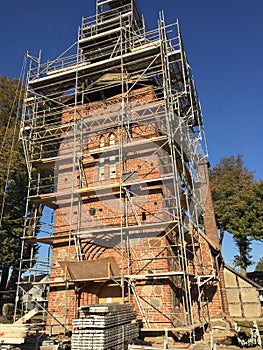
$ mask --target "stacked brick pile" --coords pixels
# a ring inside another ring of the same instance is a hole
[[[139,336],[138,326],[135,322],[136,314],[132,306],[127,304],[110,303],[108,304],[98,304],[79,307],[80,314],[80,318],[73,320],[73,329],[71,343],[71,349],[74,350],[94,349],[98,350],[123,349],[125,344]]]

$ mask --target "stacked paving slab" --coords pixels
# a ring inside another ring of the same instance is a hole
[[[124,345],[133,339],[138,338],[139,334],[138,324],[135,323],[136,313],[133,309],[133,305],[114,303],[108,304],[100,304],[83,306],[79,308],[80,318],[73,320],[73,329],[71,343],[71,350],[77,350],[92,349],[101,350],[108,349],[106,350],[124,349]]]

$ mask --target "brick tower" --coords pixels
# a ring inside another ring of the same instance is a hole
[[[52,258],[49,289],[47,326],[56,334],[70,330],[73,318],[78,317],[78,307],[87,304],[112,302],[133,303],[144,333],[162,332],[167,329],[175,333],[190,332],[208,322],[208,316],[223,312],[218,280],[219,273],[217,236],[213,216],[203,209],[209,198],[209,190],[203,165],[207,156],[201,151],[204,132],[202,116],[193,80],[183,47],[178,22],[167,26],[161,13],[157,29],[148,32],[138,6],[134,0],[97,0],[96,17],[83,19],[79,32],[77,52],[74,56],[69,52],[58,59],[44,64],[32,58],[28,75],[21,133],[27,152],[29,169],[37,173],[30,185],[29,203],[37,208],[35,218],[28,218],[26,226],[34,219],[36,230],[29,235],[39,243],[52,246]],[[45,230],[39,224],[39,209],[42,205],[48,208]],[[47,225],[50,229],[50,235],[45,234]],[[29,239],[27,228],[24,239]]]

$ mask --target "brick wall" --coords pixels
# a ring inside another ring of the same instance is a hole
[[[55,236],[59,237],[66,233],[82,232],[81,246],[82,258],[89,261],[113,257],[123,272],[130,275],[162,273],[169,271],[187,271],[191,274],[200,273],[207,275],[212,273],[215,266],[208,242],[204,238],[189,242],[187,238],[182,245],[177,225],[170,226],[172,212],[179,212],[171,191],[172,182],[156,181],[143,185],[145,181],[171,175],[171,166],[167,152],[154,142],[146,147],[138,147],[135,151],[129,147],[129,137],[132,136],[134,142],[144,139],[155,138],[165,134],[165,121],[154,114],[146,119],[140,111],[151,106],[155,98],[153,87],[146,87],[132,92],[130,96],[130,112],[132,121],[128,130],[111,126],[112,121],[119,118],[121,94],[102,102],[94,102],[78,107],[77,112],[70,108],[65,108],[62,118],[62,124],[67,125],[74,121],[82,127],[84,138],[84,146],[74,144],[74,136],[71,129],[61,142],[60,157],[68,156],[74,147],[81,155],[82,168],[74,164],[73,158],[57,163],[57,178],[58,208],[56,213]],[[72,319],[78,315],[77,308],[81,305],[101,302],[102,298],[101,290],[107,289],[106,281],[88,281],[74,284],[70,281],[62,283],[66,276],[58,261],[76,260],[76,251],[73,240],[69,243],[67,239],[58,238],[54,243],[52,259],[51,282],[49,300],[49,311],[63,324],[66,318],[67,327],[71,328]],[[139,306],[143,308],[153,329],[182,325],[187,317],[182,303],[185,298],[183,290],[190,280],[186,282],[182,274],[177,276],[133,279],[140,299],[140,306],[136,301],[134,295],[126,293],[125,301],[134,303],[139,315]],[[215,314],[222,311],[221,298],[217,284],[211,281],[202,291],[204,299],[208,298],[210,306],[210,313]],[[126,164],[118,162],[118,148],[115,153],[108,149],[112,142],[117,143],[120,139],[125,144]],[[135,215],[132,206],[125,196],[120,197],[119,182],[127,176],[128,189],[138,216]],[[122,234],[129,235],[129,245],[121,245],[121,235],[113,230],[121,225],[131,227]],[[197,292],[193,282],[192,292],[192,308],[195,319],[200,313],[200,305],[194,296]],[[161,222],[168,223],[159,227],[140,230],[138,224],[152,224]],[[187,205],[183,193],[179,199],[185,210]],[[212,217],[207,209],[205,219],[205,226]],[[48,318],[47,327],[56,324],[56,320]],[[209,237],[215,233],[206,226],[206,233]],[[53,326],[53,333],[61,332],[61,327]],[[188,259],[185,264],[180,257],[183,253]],[[88,239],[84,239],[87,231],[92,236]],[[102,234],[95,232],[101,228],[105,229]],[[141,180],[141,186],[132,183]],[[102,120],[105,124],[105,131],[101,127]],[[196,233],[189,228],[191,234],[195,237]],[[120,296],[116,294],[114,300],[119,300]],[[85,122],[82,126],[82,117]]]

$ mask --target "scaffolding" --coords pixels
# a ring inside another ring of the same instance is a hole
[[[217,273],[212,253],[207,251],[203,220],[203,203],[198,169],[207,157],[202,114],[193,79],[183,46],[178,22],[166,25],[163,12],[159,14],[158,28],[148,31],[138,6],[134,0],[97,0],[96,16],[82,19],[77,42],[54,61],[41,64],[41,58],[30,57],[21,125],[21,132],[29,174],[28,205],[32,216],[26,216],[17,296],[24,292],[23,285],[40,283],[35,277],[46,273],[51,277],[47,283],[54,294],[60,288],[65,288],[63,317],[49,307],[47,312],[50,326],[58,325],[65,333],[70,327],[69,319],[76,317],[82,291],[87,290],[93,284],[109,283],[119,288],[121,301],[134,303],[145,331],[167,330],[192,333],[197,326],[203,327],[207,320],[204,296],[204,285],[215,283]],[[32,252],[36,244],[47,248],[40,248],[38,261]],[[210,259],[204,259],[203,248],[210,255]],[[166,292],[170,299],[165,303]],[[73,302],[74,310],[69,309]],[[46,252],[47,259],[42,259]]]

